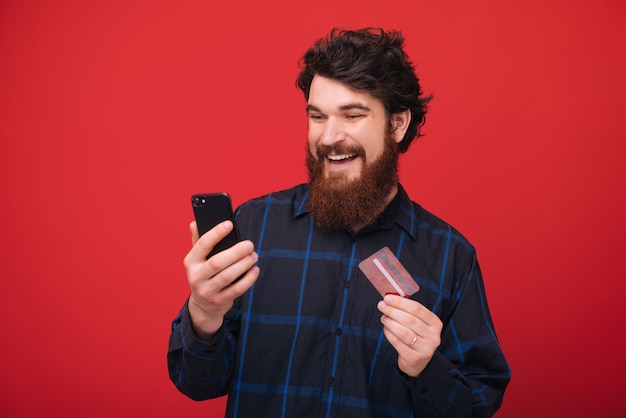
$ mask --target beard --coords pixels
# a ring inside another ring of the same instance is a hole
[[[317,226],[324,230],[343,230],[357,227],[361,228],[372,224],[386,208],[390,194],[398,182],[398,151],[397,144],[390,134],[385,134],[385,145],[382,155],[371,163],[366,162],[364,149],[360,146],[346,147],[341,145],[321,146],[316,150],[317,159],[308,148],[306,162],[308,170],[310,183],[310,211]],[[359,178],[351,179],[341,173],[332,173],[326,178],[324,174],[324,162],[331,151],[337,154],[355,154],[363,160],[361,172]]]

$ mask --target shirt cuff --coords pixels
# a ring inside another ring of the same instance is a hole
[[[427,366],[417,378],[411,377],[401,372],[407,384],[416,398],[416,401],[421,404],[426,404],[438,411],[445,411],[444,415],[448,416],[447,414],[451,412],[451,407],[450,403],[447,399],[447,395],[450,391],[452,387],[452,380],[450,377],[450,362],[437,350]]]
[[[201,356],[205,356],[220,350],[224,343],[225,339],[225,333],[223,325],[222,326],[213,337],[210,342],[207,342],[198,338],[194,333],[189,312],[187,305],[185,305],[181,313],[181,332],[185,349],[193,353]]]

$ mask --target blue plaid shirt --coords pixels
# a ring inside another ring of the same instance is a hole
[[[324,232],[315,227],[308,210],[308,185],[301,185],[246,202],[236,211],[236,222],[240,237],[253,240],[259,255],[260,276],[254,286],[238,300],[226,316],[224,325],[211,343],[198,340],[192,330],[186,305],[173,321],[168,356],[169,376],[181,392],[198,401],[228,394],[226,416],[231,417],[360,417],[467,417],[490,416],[498,409],[510,377],[510,371],[497,339],[488,308],[481,275],[474,248],[460,233],[410,200],[403,188],[374,225],[355,234],[349,231]],[[381,297],[357,267],[359,262],[384,246],[389,246],[419,285],[420,291],[412,297],[433,311],[443,322],[442,342],[431,362],[418,378],[408,378],[397,367],[397,353],[384,336],[377,304]]]

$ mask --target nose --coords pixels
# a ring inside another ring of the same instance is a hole
[[[331,145],[341,141],[345,140],[345,133],[341,127],[341,123],[334,118],[330,117],[332,118],[328,118],[324,124],[323,130],[320,139],[320,143],[324,145]]]

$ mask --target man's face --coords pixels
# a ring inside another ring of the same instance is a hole
[[[356,231],[375,221],[397,190],[398,153],[397,144],[404,134],[405,128],[388,132],[384,107],[379,100],[366,93],[353,91],[338,81],[316,76],[312,83],[308,106],[309,125],[307,165],[310,179],[310,209],[318,227],[336,230],[351,228]],[[400,116],[399,122],[407,121]]]
[[[387,119],[383,103],[367,93],[354,91],[341,82],[316,75],[312,80],[307,108],[308,120],[308,144],[312,155],[318,158],[323,165],[323,174],[325,178],[332,178],[341,183],[359,178],[363,166],[374,161],[383,153]]]

